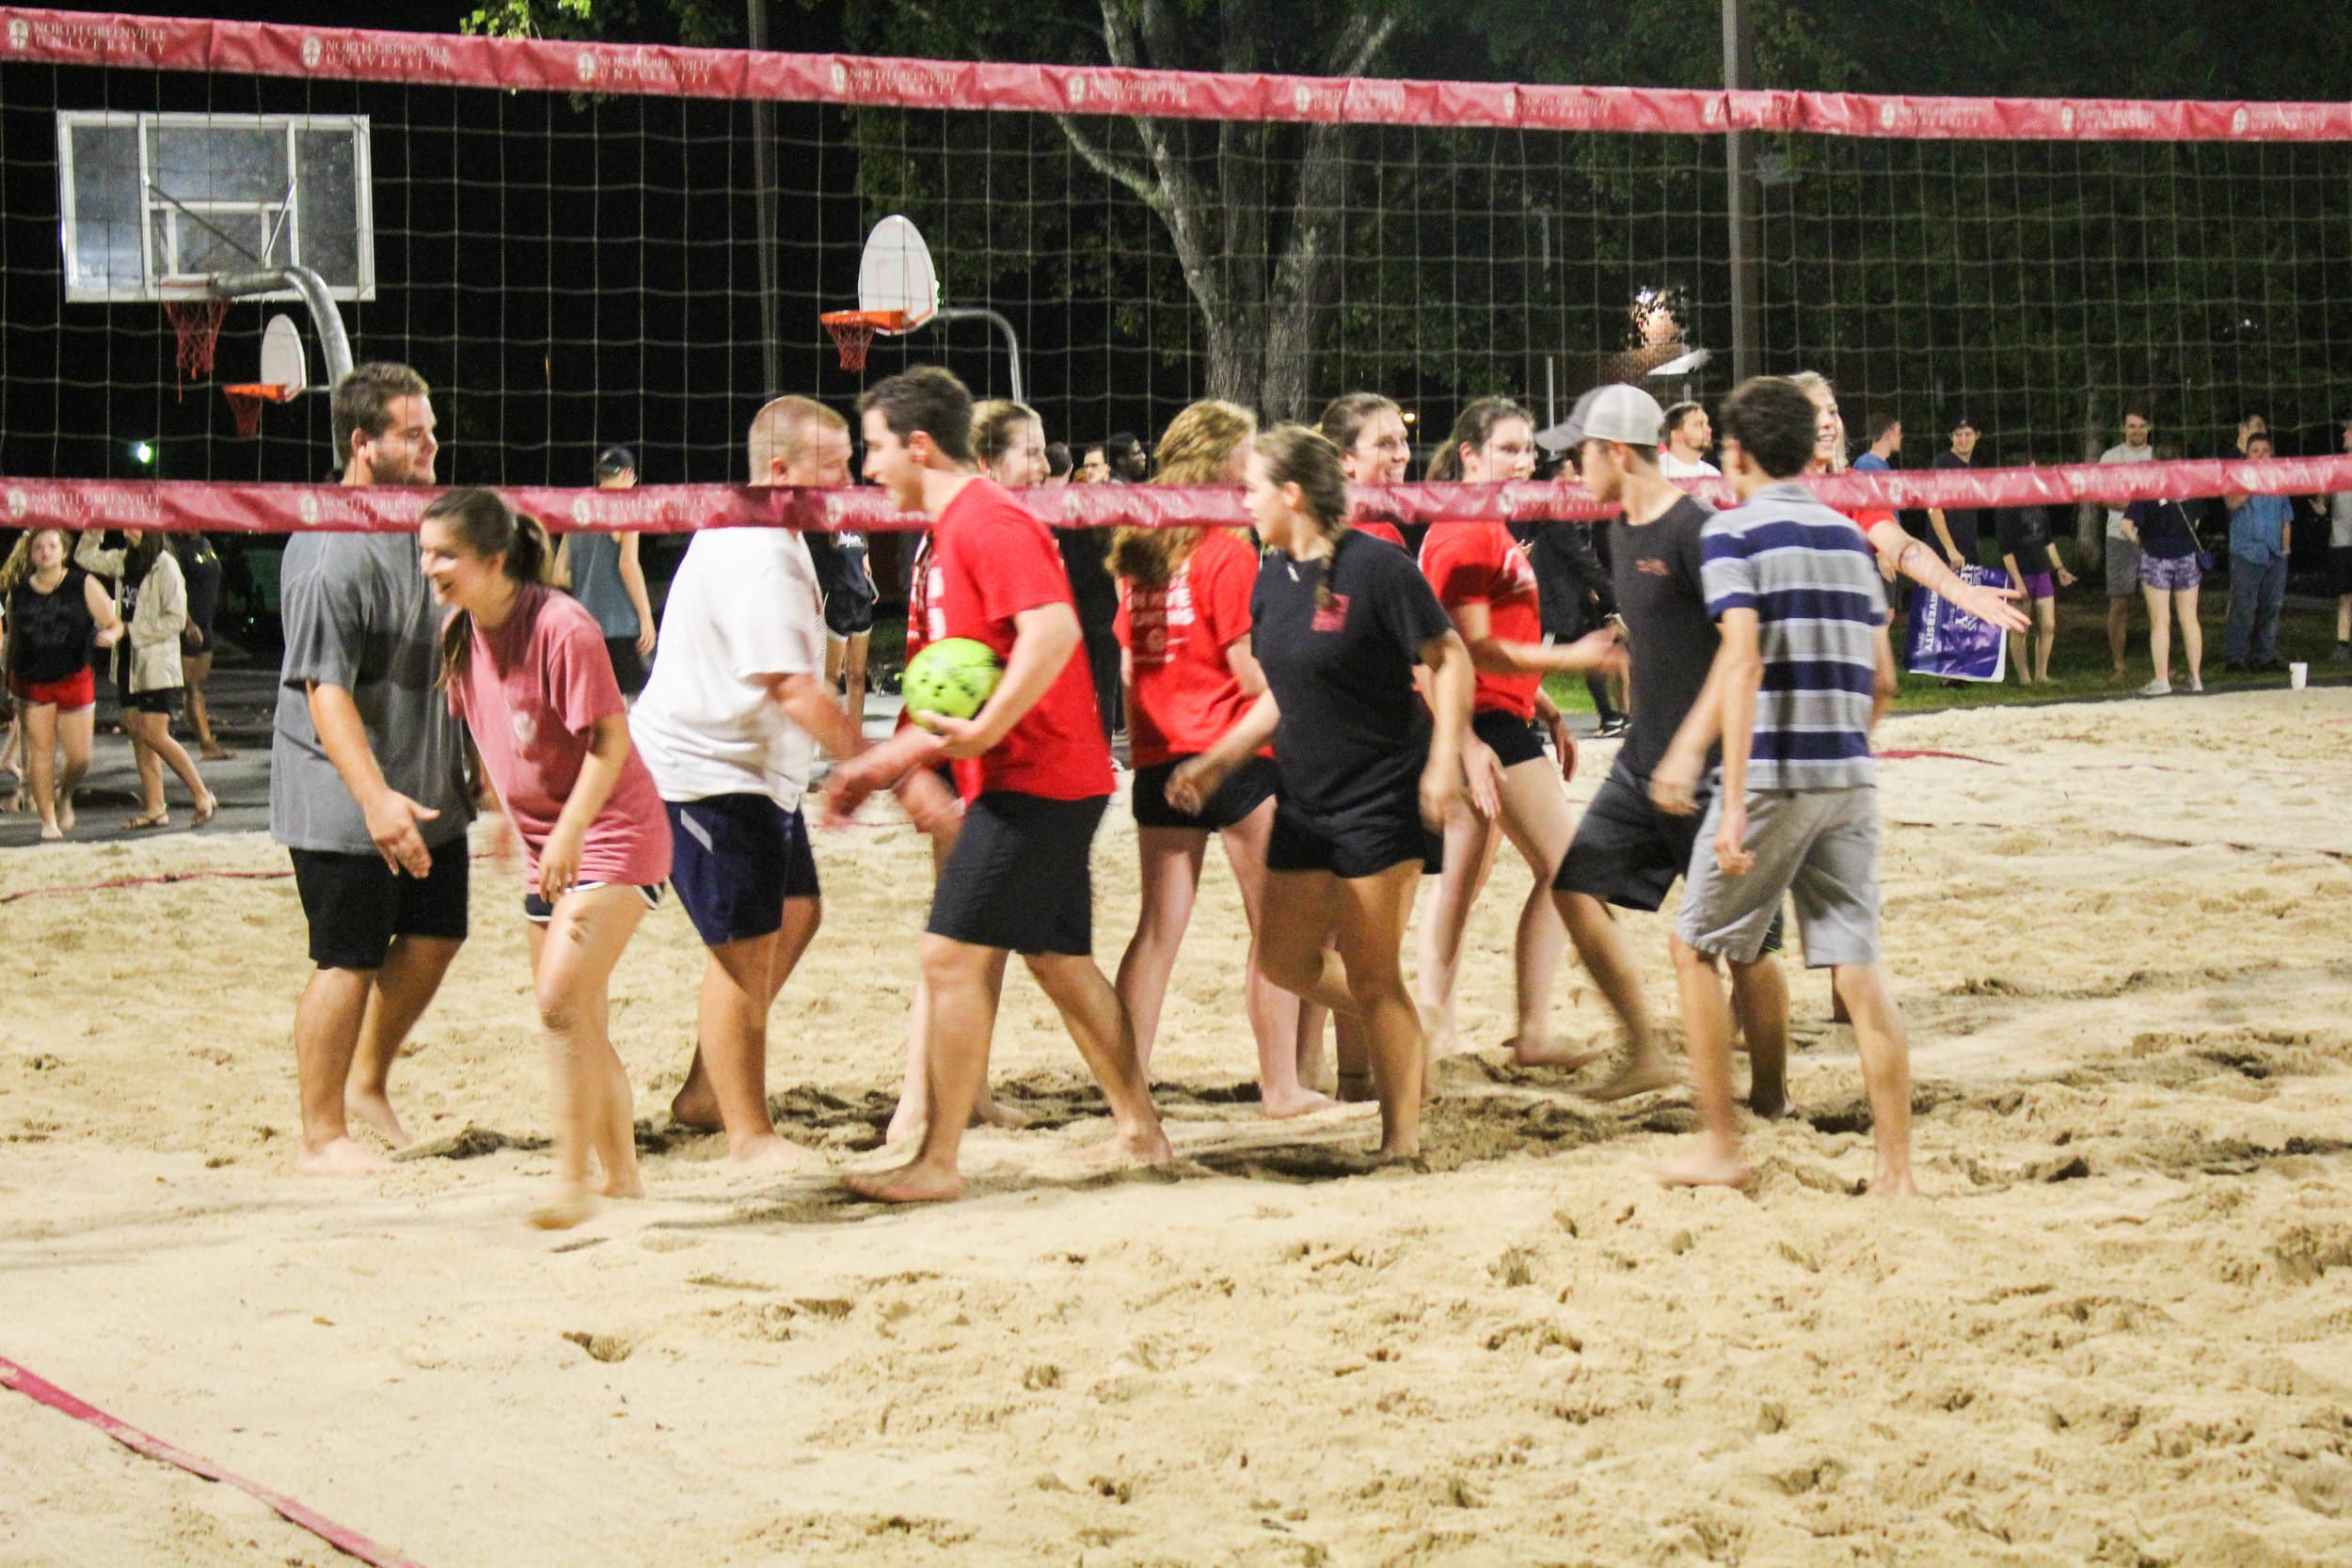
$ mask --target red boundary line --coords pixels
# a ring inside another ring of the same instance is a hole
[[[1762,90],[1673,89],[1185,71],[781,53],[474,37],[13,8],[0,8],[0,60],[506,89],[1131,117],[1711,135],[1745,129],[1867,138],[2014,140],[2313,142],[2352,140],[2352,103],[1926,97]]]
[[[0,476],[0,526],[258,533],[409,531],[437,490],[407,487],[162,481],[138,483]],[[2352,455],[2266,460],[2208,460],[1813,476],[1804,481],[1826,503],[1851,513],[1872,508],[1983,507],[2191,499],[2233,492],[2297,495],[2352,491]],[[920,514],[899,514],[883,491],[868,486],[808,489],[669,484],[625,491],[498,485],[510,503],[559,531],[689,532],[713,527],[769,526],[808,531],[919,531],[930,526]],[[1526,482],[1502,484],[1424,483],[1350,487],[1356,517],[1408,524],[1451,520],[1596,520],[1614,514],[1578,483]],[[1021,491],[1023,503],[1056,528],[1250,525],[1238,486],[1065,486]],[[1706,479],[1684,486],[1721,506],[1736,501],[1725,481]]]
[[[105,891],[140,886],[165,884],[209,879],[279,879],[293,877],[293,871],[196,870],[120,879],[88,884],[50,886],[17,890],[0,895],[0,905],[32,896]]]
[[[294,1499],[270,1490],[191,1452],[134,1427],[77,1398],[5,1356],[0,1356],[0,1384],[94,1428],[134,1451],[213,1481],[229,1484],[263,1502],[282,1517],[349,1556],[380,1568],[421,1568],[416,1563],[326,1518]]]

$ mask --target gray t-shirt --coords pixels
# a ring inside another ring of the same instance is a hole
[[[617,535],[580,530],[566,538],[571,594],[596,620],[605,640],[634,639],[639,635],[639,617],[620,574],[621,546]]]
[[[325,752],[310,718],[306,687],[312,683],[340,686],[352,693],[371,746],[389,786],[441,815],[418,826],[429,846],[463,835],[472,813],[464,784],[462,733],[438,688],[440,615],[420,569],[417,543],[411,534],[297,534],[287,544],[279,574],[285,650],[275,717],[271,766],[271,833],[278,843],[295,849],[373,854],[363,814]]]

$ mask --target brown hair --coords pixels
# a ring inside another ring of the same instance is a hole
[[[446,492],[425,506],[419,520],[444,522],[467,553],[483,560],[502,556],[503,575],[518,585],[553,583],[553,551],[545,529],[533,518],[517,515],[495,491],[466,486]],[[472,627],[469,614],[461,610],[452,615],[442,629],[442,669],[437,684],[444,688],[469,665]]]
[[[779,458],[789,467],[803,458],[810,430],[819,427],[847,432],[847,420],[836,411],[811,399],[792,394],[771,400],[756,413],[747,434],[751,478],[756,483],[764,481],[772,461]]]
[[[871,388],[859,402],[859,412],[881,411],[887,428],[903,443],[919,432],[929,435],[937,450],[954,463],[968,465],[973,462],[971,442],[973,404],[967,388],[951,372],[940,367],[917,367],[890,377]]]
[[[1725,438],[1738,441],[1746,458],[1772,480],[1788,479],[1802,473],[1812,459],[1818,430],[1818,408],[1800,377],[1756,376],[1740,385],[1722,406],[1720,421]]]
[[[1317,422],[1317,430],[1343,453],[1353,450],[1363,428],[1375,415],[1385,412],[1401,415],[1401,406],[1385,395],[1368,391],[1355,391],[1339,396],[1326,406]]]
[[[374,360],[356,367],[336,386],[331,398],[331,427],[341,465],[347,467],[351,460],[351,438],[355,432],[375,438],[381,436],[389,426],[389,404],[400,398],[429,395],[430,388],[421,374],[404,363]]]
[[[1264,462],[1267,481],[1274,485],[1298,484],[1305,509],[1333,547],[1333,559],[1348,530],[1349,499],[1337,446],[1317,431],[1295,424],[1282,424],[1257,436],[1253,448]],[[1330,566],[1327,561],[1315,582],[1314,598],[1317,609],[1328,609],[1333,601],[1329,585]]]
[[[1155,454],[1159,471],[1154,482],[1165,484],[1217,484],[1230,483],[1233,453],[1249,442],[1257,430],[1252,412],[1232,403],[1211,399],[1197,401],[1178,413],[1163,434]],[[1121,528],[1113,532],[1109,562],[1115,574],[1143,587],[1162,587],[1199,544],[1204,531],[1199,528]]]
[[[1498,396],[1476,400],[1462,410],[1445,442],[1433,456],[1424,476],[1428,483],[1458,482],[1464,473],[1460,451],[1461,447],[1483,448],[1491,437],[1496,427],[1509,420],[1519,420],[1533,425],[1533,419],[1523,407],[1511,399]]]
[[[1006,399],[992,399],[974,406],[971,422],[971,456],[978,462],[992,467],[1013,448],[1024,424],[1035,420],[1042,430],[1042,420],[1035,410],[1023,404]]]

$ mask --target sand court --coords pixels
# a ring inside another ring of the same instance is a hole
[[[2316,691],[1909,716],[1882,732],[1883,767],[1888,973],[1912,1023],[1920,1203],[1890,1213],[1853,1194],[1872,1161],[1851,1033],[1827,1022],[1827,979],[1797,974],[1791,1120],[1750,1132],[1757,1178],[1744,1193],[1663,1191],[1649,1169],[1693,1117],[1679,1093],[1597,1108],[1508,1063],[1511,925],[1526,872],[1503,855],[1466,948],[1460,1021],[1481,1053],[1441,1064],[1422,1168],[1365,1171],[1369,1108],[1273,1125],[1254,1116],[1238,902],[1214,855],[1153,1059],[1178,1165],[1164,1175],[1100,1176],[1076,1158],[1105,1120],[1050,1006],[1025,978],[1009,984],[994,1076],[1038,1126],[970,1136],[965,1203],[888,1212],[814,1175],[746,1179],[665,1117],[689,1055],[700,951],[675,903],[648,918],[612,981],[612,1037],[632,1075],[649,1197],[555,1237],[522,1223],[548,1171],[547,1072],[533,1033],[516,882],[477,862],[471,939],[395,1081],[419,1153],[381,1180],[296,1181],[291,1004],[308,971],[292,880],[207,878],[0,902],[12,977],[0,991],[0,1355],[427,1564],[731,1563],[2334,1563],[2352,1559],[2352,691]],[[895,1091],[929,852],[879,805],[872,824],[818,835],[826,925],[774,1014],[770,1078],[783,1132],[868,1165]],[[348,1561],[240,1495],[162,1467],[23,1398],[0,1394],[0,1563]],[[283,869],[283,853],[253,833],[0,856],[0,894],[136,877]],[[1114,965],[1136,908],[1133,826],[1121,803],[1096,843],[1098,958]],[[1571,967],[1554,1018],[1565,1042],[1607,1044],[1606,1009]],[[1672,1020],[1663,915],[1629,925],[1654,1004]],[[1588,799],[1610,748],[1591,745],[1573,799]]]

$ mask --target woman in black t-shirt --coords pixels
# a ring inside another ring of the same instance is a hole
[[[92,650],[112,647],[125,630],[106,593],[72,561],[65,531],[44,527],[23,535],[0,571],[0,592],[8,594],[7,675],[23,726],[26,771],[45,842],[60,839],[74,827],[73,794],[90,763],[95,697]]]
[[[1425,1064],[1423,1030],[1402,974],[1400,950],[1423,860],[1463,784],[1461,755],[1473,687],[1468,651],[1410,557],[1351,533],[1339,453],[1327,439],[1300,426],[1284,426],[1260,436],[1247,464],[1248,503],[1267,550],[1251,601],[1253,647],[1269,689],[1213,748],[1179,767],[1165,792],[1177,809],[1197,813],[1227,775],[1271,738],[1281,789],[1268,849],[1260,961],[1269,979],[1304,998],[1358,1016],[1369,1036],[1375,1092],[1382,1109],[1382,1155],[1416,1155]],[[1428,707],[1414,688],[1414,664],[1430,670]]]

